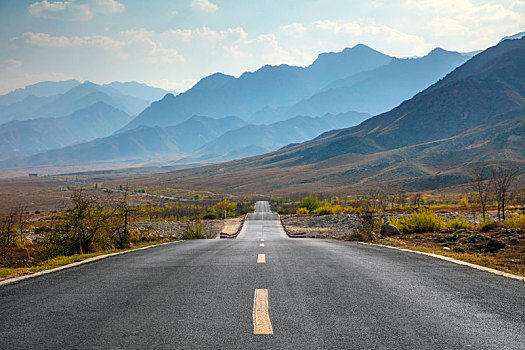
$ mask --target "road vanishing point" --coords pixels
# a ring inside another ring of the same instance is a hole
[[[287,238],[276,214],[271,212],[267,202],[257,202],[255,212],[249,215],[238,238],[185,241],[120,255],[0,287],[0,349],[272,349],[525,349],[525,283],[430,257],[382,247],[332,240]]]

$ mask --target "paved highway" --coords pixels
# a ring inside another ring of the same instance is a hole
[[[273,348],[416,349],[525,349],[525,283],[429,257],[385,248],[331,240],[291,239],[285,236],[274,214],[270,214],[267,203],[259,202],[237,239],[187,241],[117,256],[96,262],[0,287],[0,349],[89,349],[93,348],[148,349],[215,348],[220,349]]]

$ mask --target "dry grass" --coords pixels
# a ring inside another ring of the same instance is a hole
[[[378,240],[376,243],[417,251],[445,256],[459,260],[490,268],[510,273],[521,276],[525,276],[525,257],[514,254],[511,252],[504,252],[496,254],[484,253],[458,252],[451,250],[444,250],[442,246],[430,243],[421,243],[412,241],[405,239],[389,237],[384,239]]]
[[[12,268],[0,268],[0,280],[29,274],[64,266],[72,263],[82,261],[94,257],[102,255],[106,255],[114,253],[132,250],[161,243],[161,241],[141,243],[130,248],[124,249],[115,249],[85,254],[79,254],[71,256],[61,256],[50,259],[43,262],[37,266],[32,267]]]

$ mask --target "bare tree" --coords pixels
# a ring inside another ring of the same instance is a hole
[[[25,224],[24,216],[26,209],[22,205],[17,208],[17,214],[19,230],[20,238],[20,242],[22,245],[23,241],[23,232],[24,222]]]
[[[10,252],[9,247],[13,238],[11,231],[14,229],[17,214],[16,210],[12,209],[6,214],[0,217],[0,257],[3,261],[3,265],[10,267],[12,266],[10,261],[9,254]]]
[[[100,198],[92,195],[88,195],[84,190],[81,189],[74,192],[71,198],[73,205],[68,209],[65,222],[61,224],[50,232],[49,239],[52,244],[66,248],[66,254],[81,253],[81,254],[89,252],[90,246],[98,234],[102,234],[104,231],[109,229],[110,219],[114,214],[114,210],[108,210],[104,207]]]
[[[505,207],[507,200],[509,190],[518,173],[516,169],[508,169],[501,167],[492,170],[492,183],[496,194],[496,198],[498,205],[498,220],[505,220]]]
[[[413,204],[415,207],[417,204],[418,209],[420,207],[421,195],[422,197],[421,193],[417,193],[414,195]]]
[[[491,188],[491,179],[488,171],[486,167],[481,167],[472,170],[471,175],[473,179],[472,189],[478,194],[479,199],[482,213],[483,221],[484,223],[486,220],[486,210]]]
[[[371,198],[367,200],[361,200],[360,203],[359,209],[356,213],[357,218],[361,227],[361,232],[366,235],[370,236],[374,230],[379,228],[380,224],[382,223],[380,209],[381,204],[373,198]]]
[[[113,232],[115,236],[115,246],[118,248],[128,248],[130,245],[130,238],[129,227],[130,215],[137,210],[132,209],[132,208],[128,202],[128,192],[124,192],[122,198],[118,200],[115,206],[116,212],[119,215],[115,215],[116,220],[115,221],[116,223],[113,229]]]

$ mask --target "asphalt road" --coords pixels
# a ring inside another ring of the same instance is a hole
[[[525,283],[425,256],[378,247],[340,241],[287,238],[272,214],[267,214],[267,204],[260,203],[237,239],[187,241],[117,256],[96,262],[0,287],[0,349],[87,349],[94,348],[149,349],[214,348],[219,349],[276,348],[408,349],[525,349]],[[254,301],[267,296],[272,334],[254,334]],[[254,295],[256,289],[266,290],[266,294]],[[264,254],[265,263],[257,263],[260,254]]]

